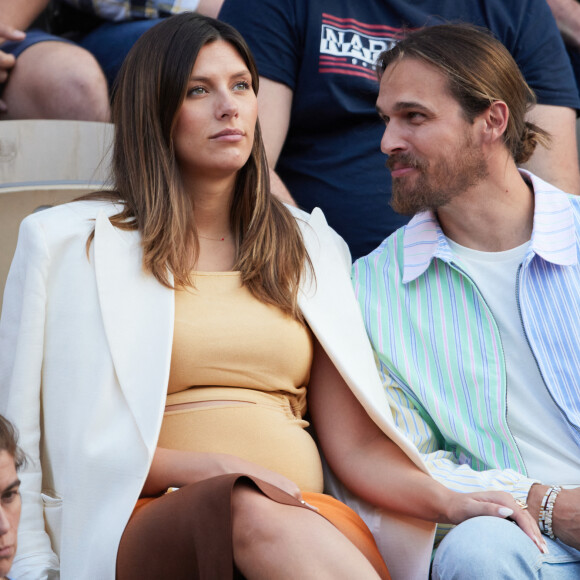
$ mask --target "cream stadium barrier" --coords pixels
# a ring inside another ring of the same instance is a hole
[[[112,124],[80,121],[24,120],[24,121],[0,121],[0,307],[6,279],[16,244],[20,222],[32,212],[69,201],[87,193],[105,188],[109,174],[110,151],[113,134]]]

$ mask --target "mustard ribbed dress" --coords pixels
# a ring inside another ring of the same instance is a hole
[[[158,446],[200,452],[229,453],[259,464],[290,478],[304,491],[322,492],[323,484],[320,457],[313,439],[305,429],[309,425],[303,418],[306,411],[306,393],[313,353],[312,335],[306,326],[284,314],[279,308],[260,302],[243,286],[238,272],[196,273],[195,287],[175,291],[175,329],[166,409]]]

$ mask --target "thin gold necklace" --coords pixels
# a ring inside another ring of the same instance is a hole
[[[198,237],[209,240],[213,241],[217,241],[221,242],[225,241],[226,237],[225,236],[220,238],[214,238],[198,234]]]

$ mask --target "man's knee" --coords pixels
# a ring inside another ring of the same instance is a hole
[[[475,578],[536,578],[542,559],[542,555],[531,539],[512,522],[499,518],[483,516],[467,520],[453,529],[442,542],[437,550],[433,566],[433,579],[445,578],[445,580]]]
[[[27,118],[70,119],[100,121],[109,121],[109,100],[107,83],[103,73],[93,56],[84,49],[69,43],[51,41],[39,43],[30,47],[20,55],[10,76],[3,96],[8,108],[7,118]]]

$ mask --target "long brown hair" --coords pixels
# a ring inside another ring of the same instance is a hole
[[[184,13],[166,19],[146,32],[135,44],[122,66],[113,94],[112,119],[116,127],[112,165],[113,192],[104,195],[124,203],[122,211],[111,218],[112,224],[121,229],[137,229],[142,235],[143,266],[167,287],[193,285],[195,280],[189,267],[198,256],[199,248],[192,201],[183,189],[174,151],[173,137],[177,114],[185,98],[189,79],[200,48],[221,38],[235,48],[249,69],[256,94],[259,83],[258,73],[249,48],[239,33],[228,24],[194,13]],[[252,150],[247,162],[237,175],[230,216],[236,247],[234,270],[240,270],[242,282],[258,300],[275,305],[297,319],[302,319],[297,304],[298,286],[305,267],[311,267],[297,223],[282,203],[271,195],[267,163],[260,128],[257,122]]]
[[[525,120],[525,115],[536,102],[535,94],[526,82],[511,54],[487,29],[467,24],[444,24],[424,28],[411,32],[390,50],[383,52],[378,58],[377,69],[379,78],[390,64],[404,58],[415,58],[437,68],[447,77],[451,93],[460,104],[467,119],[471,122],[495,101],[501,100],[507,104],[509,111],[508,124],[502,138],[517,164],[524,163],[532,156],[537,143],[548,144],[549,134],[538,126]]]

